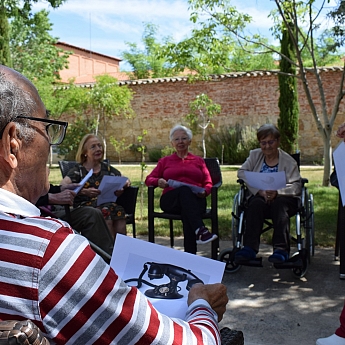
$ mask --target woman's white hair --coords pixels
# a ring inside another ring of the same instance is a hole
[[[173,134],[176,132],[174,131],[180,130],[184,131],[187,135],[189,139],[190,140],[191,140],[193,136],[192,131],[188,128],[182,125],[178,124],[179,125],[175,125],[170,131],[170,133],[169,137],[171,141],[173,138]]]

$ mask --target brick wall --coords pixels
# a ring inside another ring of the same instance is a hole
[[[125,138],[128,144],[137,142],[136,138],[145,129],[149,132],[145,138],[145,143],[149,149],[170,145],[169,138],[169,130],[176,124],[181,122],[182,117],[189,112],[188,104],[200,93],[205,93],[215,102],[220,104],[222,109],[220,114],[213,118],[214,128],[209,130],[216,131],[223,127],[233,126],[237,123],[243,126],[258,126],[267,122],[277,123],[279,113],[278,102],[279,92],[277,75],[268,73],[245,73],[233,74],[220,76],[208,82],[187,83],[186,78],[174,78],[154,79],[143,81],[130,81],[122,83],[129,86],[135,92],[132,105],[137,117],[130,119],[115,118],[107,127],[107,137],[112,135],[120,139]],[[301,84],[299,84],[300,122],[300,129],[299,148],[301,152],[302,163],[321,162],[323,154],[322,139],[317,129]],[[339,84],[342,71],[329,69],[321,73],[326,95],[326,100],[330,113]],[[122,155],[122,161],[135,161],[140,157],[129,150]],[[345,120],[344,115],[345,108],[342,103],[333,130]],[[202,154],[196,147],[196,142],[201,140],[201,134],[193,138],[191,149],[196,154]],[[113,161],[117,161],[117,156],[109,142],[108,147],[108,157]],[[315,83],[311,79],[309,83],[313,97],[318,98]],[[316,102],[320,118],[322,118],[320,102]],[[334,137],[331,145],[335,146],[340,140]]]

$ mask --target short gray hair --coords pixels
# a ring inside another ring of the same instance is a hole
[[[26,141],[32,140],[34,136],[34,130],[29,125],[28,121],[24,119],[15,119],[19,116],[31,116],[36,108],[36,105],[31,95],[22,89],[3,73],[0,72],[0,138],[2,138],[3,131],[9,122],[16,120],[16,125],[19,137],[24,139]]]
[[[169,137],[172,142],[173,136],[173,134],[178,130],[183,130],[187,135],[189,139],[190,140],[191,140],[193,136],[192,131],[188,128],[182,125],[178,124],[179,125],[175,125],[170,131],[170,133]]]

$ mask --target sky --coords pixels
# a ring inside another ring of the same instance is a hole
[[[53,9],[47,5],[47,1],[41,1],[33,6],[34,12],[45,8],[50,12],[49,17],[53,25],[52,36],[57,37],[60,41],[86,49],[114,57],[121,58],[122,52],[128,49],[126,42],[141,44],[144,27],[144,23],[152,23],[158,26],[157,38],[159,42],[162,37],[171,36],[176,43],[186,37],[191,31],[192,25],[189,19],[188,0],[68,0],[57,9]],[[253,22],[248,28],[252,33],[257,32],[268,37],[272,21],[267,17],[274,4],[273,0],[232,0],[232,4],[240,11],[251,15]],[[128,69],[126,63],[120,62],[121,69]]]

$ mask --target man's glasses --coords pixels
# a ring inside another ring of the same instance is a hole
[[[47,123],[49,123],[45,126],[49,141],[50,145],[59,145],[63,142],[68,124],[68,122],[53,120],[45,118],[41,118],[22,116],[17,116],[16,118],[26,119],[36,121]]]
[[[267,145],[267,143],[270,147],[271,146],[278,140],[276,139],[272,140],[266,141],[259,141],[260,146],[264,146],[263,147]]]

